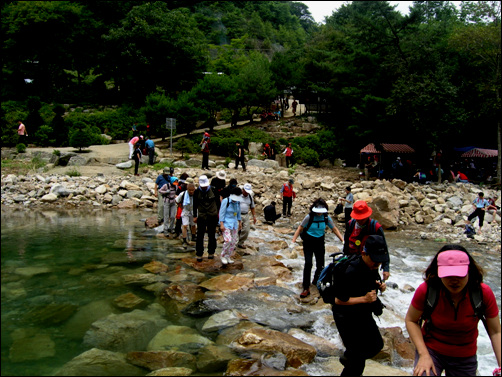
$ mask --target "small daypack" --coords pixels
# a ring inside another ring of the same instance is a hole
[[[430,329],[432,325],[430,319],[432,314],[437,304],[439,299],[440,293],[438,289],[428,284],[427,289],[425,305],[424,310],[421,317],[420,316],[419,324],[422,328],[422,323],[427,333]],[[475,314],[483,323],[488,332],[487,325],[485,314],[485,306],[483,302],[483,297],[482,290],[480,284],[475,286],[469,286],[469,296],[471,304]]]
[[[344,255],[341,251],[330,255],[334,261],[323,269],[319,277],[316,285],[321,296],[324,302],[328,304],[334,304],[337,288],[340,283],[340,278],[343,274],[349,265],[359,257],[358,255]]]
[[[312,223],[319,223],[323,222],[325,224],[325,228],[327,226],[328,222],[328,214],[326,213],[322,214],[324,215],[323,220],[319,221],[318,220],[314,220],[315,213],[311,211],[309,215],[309,220],[306,226],[305,226],[300,234],[300,238],[301,237],[303,241],[306,235],[309,228],[311,227]]]

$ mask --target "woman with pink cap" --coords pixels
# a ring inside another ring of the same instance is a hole
[[[416,347],[416,354],[413,375],[441,375],[444,369],[447,375],[458,376],[476,375],[477,367],[477,344],[479,315],[483,318],[499,367],[493,372],[500,375],[501,355],[501,327],[499,317],[499,311],[495,297],[490,287],[483,283],[483,272],[466,249],[459,245],[445,245],[435,256],[425,272],[425,281],[416,290],[405,319],[407,329],[411,339]],[[437,292],[433,301],[430,291]],[[473,309],[479,305],[483,309],[479,311]]]

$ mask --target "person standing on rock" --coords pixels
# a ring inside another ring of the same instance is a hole
[[[177,208],[176,198],[177,182],[177,178],[169,175],[169,180],[159,189],[159,193],[162,195],[164,202],[163,204],[164,208],[163,218],[164,220],[164,236],[169,237],[175,238],[175,227]]]
[[[211,181],[211,185],[214,189],[220,198],[220,202],[222,200],[221,196],[224,189],[225,189],[226,183],[226,172],[223,170],[219,170],[216,174],[216,175]]]
[[[478,217],[479,221],[479,232],[481,235],[481,229],[483,225],[486,209],[489,205],[488,201],[484,198],[484,194],[483,192],[479,192],[477,197],[473,202],[473,207],[474,211],[469,215],[466,221],[466,224],[470,224],[473,219],[477,217]]]
[[[413,376],[430,375],[441,376],[444,370],[447,376],[475,376],[478,368],[477,356],[478,322],[482,320],[489,336],[498,365],[493,375],[500,375],[501,357],[501,328],[497,301],[491,288],[483,282],[483,271],[462,245],[445,245],[437,253],[425,271],[425,281],[417,288],[405,318],[406,326],[410,337],[416,348]],[[431,290],[436,298],[432,299]]]
[[[310,213],[306,216],[298,227],[292,239],[293,245],[301,234],[303,242],[303,246],[305,261],[303,273],[303,291],[300,295],[300,298],[305,298],[310,294],[311,272],[313,265],[312,261],[315,254],[316,262],[316,270],[314,274],[314,278],[312,284],[316,284],[320,274],[324,267],[325,257],[325,237],[326,227],[330,228],[340,240],[343,245],[343,238],[340,232],[335,225],[332,219],[328,214],[328,205],[324,199],[320,198],[313,202],[310,208]]]
[[[296,193],[294,192],[293,183],[294,185],[294,181],[292,178],[288,180],[288,182],[283,184],[280,191],[282,193],[283,199],[283,217],[287,217],[285,216],[291,217],[291,210],[293,201],[296,197]]]
[[[174,168],[165,167],[162,174],[157,177],[155,183],[154,194],[158,199],[158,223],[161,224],[164,220],[164,201],[162,195],[159,195],[158,191],[160,187],[169,182],[172,174],[174,174]]]
[[[192,241],[196,241],[196,227],[193,218],[193,197],[195,190],[195,185],[192,178],[187,178],[187,184],[186,189],[177,197],[176,201],[182,209],[181,215],[182,225],[182,239],[183,237],[182,246],[187,249],[188,244],[187,240],[188,232],[188,227],[190,227],[192,239]]]
[[[197,233],[196,250],[197,262],[202,262],[202,258],[204,251],[204,236],[206,232],[208,236],[208,259],[213,259],[217,244],[215,234],[218,223],[218,207],[220,203],[218,196],[210,185],[206,175],[201,175],[199,178],[199,187],[195,190],[193,204],[193,213],[194,221],[197,225]]]
[[[146,138],[145,145],[147,153],[149,158],[149,162],[148,163],[149,165],[153,165],[154,164],[155,150],[155,145],[153,141],[147,136]]]
[[[340,269],[337,273],[338,284],[336,284],[334,303],[332,306],[333,316],[341,338],[346,349],[340,361],[344,368],[340,376],[362,376],[365,366],[365,361],[377,355],[384,346],[383,340],[372,314],[381,315],[383,307],[377,295],[378,289],[383,293],[386,289],[386,284],[381,280],[378,270],[382,263],[388,262],[389,258],[386,244],[382,237],[373,235],[369,237],[361,254],[349,261],[345,269]]]
[[[142,154],[139,142],[135,144],[135,148],[133,152],[133,159],[135,163],[134,174],[135,176],[139,176],[138,172],[139,166],[142,156]]]
[[[129,146],[129,159],[132,159],[133,154],[136,143],[140,140],[138,136],[135,136],[128,142]]]
[[[209,157],[210,151],[209,147],[210,141],[210,136],[208,132],[206,130],[200,143],[201,147],[201,151],[203,156],[202,163],[202,167],[201,165],[202,170],[210,170],[209,167]]]
[[[236,142],[236,146],[237,150],[236,152],[235,167],[236,171],[238,169],[239,163],[240,162],[242,166],[244,172],[246,171],[245,158],[245,151],[244,146],[242,146],[240,142]]]
[[[350,216],[351,212],[352,212],[354,200],[353,195],[351,192],[351,187],[347,186],[345,190],[346,190],[346,198],[339,198],[340,202],[345,202],[344,210],[345,218],[345,222],[346,228],[351,217]]]
[[[292,157],[293,151],[291,143],[289,143],[285,150],[283,152],[286,158],[286,165],[288,169],[292,163]]]
[[[252,186],[250,183],[246,183],[242,188],[242,195],[240,205],[241,209],[242,223],[242,228],[239,233],[239,238],[237,247],[244,249],[246,247],[244,243],[247,239],[249,235],[251,225],[250,224],[250,212],[253,219],[253,223],[256,224],[255,203],[254,205]]]
[[[365,201],[359,200],[354,203],[352,211],[350,215],[352,218],[347,225],[344,237],[344,244],[343,253],[346,255],[357,254],[361,254],[364,248],[365,243],[369,236],[376,235],[381,236],[387,248],[387,246],[382,226],[375,220],[370,218],[372,210]],[[390,265],[388,260],[382,264],[383,272],[383,279],[384,281],[388,279],[390,275]]]
[[[241,206],[242,196],[242,190],[238,187],[234,187],[229,197],[225,198],[221,203],[219,214],[219,218],[220,230],[224,239],[224,243],[222,248],[221,259],[222,264],[233,264],[232,256],[234,255],[236,245],[239,239],[239,232],[242,228]]]

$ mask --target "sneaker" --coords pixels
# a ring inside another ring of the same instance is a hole
[[[221,261],[223,265],[229,264],[228,263],[228,261],[226,257],[221,257]]]
[[[208,258],[210,260],[214,259],[214,255],[209,255]]]
[[[300,294],[300,298],[306,298],[310,293],[310,291],[309,290],[305,290]]]
[[[229,257],[228,256],[227,260],[229,264],[233,264],[235,262]]]
[[[199,257],[195,260],[198,262],[202,262],[202,258],[199,258]]]

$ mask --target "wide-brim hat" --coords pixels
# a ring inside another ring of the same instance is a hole
[[[311,210],[315,213],[326,213],[328,212],[327,208],[326,208],[322,206],[318,206],[316,207],[315,207]]]
[[[452,276],[465,277],[468,273],[469,263],[470,263],[468,255],[465,252],[457,250],[446,250],[448,251],[441,252],[438,256],[437,262],[438,264],[438,277],[441,278]]]
[[[242,196],[233,194],[230,194],[229,199],[233,201],[240,202],[242,201]]]
[[[201,175],[198,182],[200,187],[205,187],[209,186],[209,180],[207,176],[205,175]]]
[[[372,214],[372,210],[365,201],[361,200],[357,201],[353,204],[353,209],[350,215],[353,219],[357,220],[361,220],[366,218],[370,216]]]
[[[252,189],[252,185],[250,183],[246,183],[242,188],[243,190],[247,192],[247,193],[252,195],[253,193]]]
[[[222,180],[225,180],[226,178],[226,172],[223,170],[221,170],[216,173],[216,177]]]

